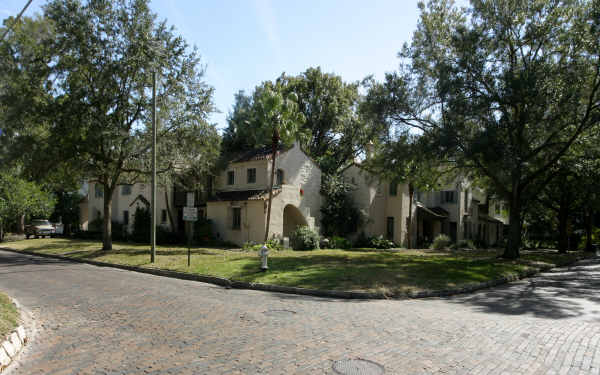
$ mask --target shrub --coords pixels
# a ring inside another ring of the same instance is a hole
[[[447,248],[451,243],[452,242],[449,236],[444,234],[438,234],[440,235],[436,236],[431,246],[431,249],[439,250]]]
[[[308,250],[319,249],[319,235],[312,230],[307,226],[300,226],[291,234],[291,245],[294,250]]]
[[[273,237],[267,241],[266,245],[269,250],[282,250],[283,246],[278,238],[274,237]],[[257,243],[253,241],[248,241],[243,244],[243,249],[247,251],[258,251],[262,248],[263,244],[261,243]]]
[[[337,236],[333,236],[330,241],[330,248],[335,249],[349,249],[352,247],[351,243],[348,239],[341,237]]]
[[[354,243],[354,247],[361,248],[366,248],[371,246],[371,239],[366,236],[364,232],[361,232]]]
[[[182,243],[179,237],[178,233],[169,230],[161,226],[156,226],[156,240],[157,244],[166,245],[173,245]]]
[[[111,221],[112,235],[112,239],[115,241],[127,241],[128,239],[128,233],[125,226],[121,223],[116,221]]]
[[[351,194],[354,189],[352,185],[345,183],[342,177],[338,175],[324,175],[321,190],[324,200],[320,210],[322,215],[321,222],[322,230],[323,234],[329,236],[334,234],[344,236],[356,232],[362,223],[363,219],[359,210],[354,203]]]
[[[102,232],[103,230],[103,221],[102,217],[98,217],[90,222],[89,222],[88,226],[88,230],[91,232]]]
[[[198,219],[194,224],[194,236],[193,240],[195,244],[200,245],[212,243],[214,239],[212,232],[212,224],[211,220],[207,219]]]
[[[377,236],[379,237],[373,237],[370,239],[370,243],[371,247],[378,249],[387,249],[391,248],[396,247],[395,243],[393,241],[386,239],[382,236]]]
[[[459,241],[457,245],[457,248],[461,248],[472,249],[472,250],[476,249],[476,247],[472,240],[466,240],[462,239],[464,240]]]
[[[150,211],[146,208],[140,207],[138,206],[134,214],[134,222],[132,236],[133,241],[140,243],[150,243],[150,230],[151,216]]]

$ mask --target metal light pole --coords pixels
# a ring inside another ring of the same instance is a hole
[[[152,118],[152,168],[151,191],[151,263],[155,263],[156,251],[156,147],[157,137],[156,114],[156,71],[153,71],[152,101],[153,105]]]

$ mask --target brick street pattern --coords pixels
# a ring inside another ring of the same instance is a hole
[[[382,365],[388,374],[600,374],[600,265],[600,260],[582,261],[575,266],[545,273],[537,277],[469,295],[444,298],[396,301],[338,300],[246,290],[227,289],[212,285],[0,251],[0,289],[17,299],[35,315],[40,329],[30,347],[10,375],[69,374],[333,374],[333,364],[345,360],[362,359]]]

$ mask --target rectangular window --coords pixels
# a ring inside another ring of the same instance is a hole
[[[387,229],[386,233],[388,241],[389,240],[393,240],[394,236],[394,217],[387,217]]]
[[[283,170],[279,169],[276,172],[276,181],[275,185],[277,186],[281,186],[284,182],[284,174]]]
[[[465,208],[465,212],[467,212],[469,209],[469,202],[470,204],[468,197],[469,199],[469,194],[468,190],[465,190],[464,193]]]
[[[389,195],[392,196],[397,196],[397,183],[395,182],[391,182],[389,186]]]
[[[235,178],[234,171],[228,171],[227,174],[227,184],[230,185],[234,185],[235,181]]]
[[[455,191],[443,191],[442,194],[442,203],[455,203]]]
[[[129,225],[129,213],[126,209],[124,212],[123,210],[123,225],[125,226]]]
[[[102,188],[104,187],[99,184],[95,184],[95,197],[98,198],[102,198],[103,196],[104,189]]]
[[[132,185],[122,185],[121,190],[121,194],[124,195],[122,196],[131,195],[132,189]]]
[[[234,207],[233,210],[233,216],[232,229],[237,230],[239,230],[241,227],[241,208],[239,207]]]
[[[250,168],[248,169],[247,170],[247,183],[256,183],[256,168]]]
[[[161,214],[161,221],[162,223],[166,223],[167,221],[167,211],[166,209],[162,209]]]

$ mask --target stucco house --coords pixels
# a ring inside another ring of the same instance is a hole
[[[142,183],[137,183],[130,185],[121,185],[117,187],[113,193],[111,212],[111,220],[123,224],[125,230],[131,233],[133,226],[134,214],[138,206],[144,206],[150,200],[151,190],[150,184]],[[80,205],[80,224],[82,230],[88,230],[91,222],[104,216],[104,193],[103,186],[97,183],[89,182],[87,191]],[[168,208],[164,188],[159,187],[157,190],[156,200],[157,208],[157,225],[163,226],[166,230],[177,231],[177,224],[175,220],[172,227],[169,221],[167,209],[171,209],[172,217],[177,217],[177,208],[174,201],[174,195],[172,189],[167,190],[168,199],[170,199]]]
[[[411,246],[415,247],[428,246],[435,237],[442,233],[450,236],[454,243],[464,239],[479,240],[488,245],[494,245],[503,239],[504,226],[508,223],[505,209],[501,201],[493,201],[482,189],[472,186],[468,179],[460,178],[440,191],[421,192],[417,191],[413,194],[413,202],[411,206],[407,184],[398,184],[382,180],[366,170],[359,163],[355,163],[344,171],[344,180],[354,186],[352,196],[355,204],[362,213],[364,223],[358,232],[363,232],[368,236],[382,236],[402,246],[407,246],[409,210],[412,206]]]
[[[497,243],[503,239],[504,227],[508,222],[504,209],[499,209],[502,205],[501,201],[492,199],[484,190],[472,185],[467,179],[460,178],[439,191],[423,192],[417,192],[415,196],[417,204],[417,244],[426,244],[430,242],[440,233],[447,234],[455,242],[467,239],[480,241],[489,246]]]
[[[227,167],[215,178],[213,195],[206,201],[206,217],[213,223],[213,234],[218,238],[241,245],[247,242],[263,242],[265,233],[267,214],[269,186],[272,164],[271,147],[266,147],[248,152],[230,161]],[[320,195],[321,172],[317,165],[301,148],[297,141],[290,148],[279,148],[276,158],[276,176],[273,191],[273,198],[269,231],[269,238],[280,238],[289,237],[292,231],[299,225],[307,225],[318,232],[320,220],[321,194]]]
[[[344,170],[343,175],[345,181],[353,186],[352,196],[354,203],[362,214],[363,224],[356,235],[362,232],[367,236],[382,236],[402,246],[406,246],[407,236],[407,226],[410,202],[407,184],[397,184],[382,180],[366,170],[358,163],[354,163]],[[416,223],[416,205],[413,205],[413,223]],[[412,225],[413,246],[415,242],[416,227]]]

